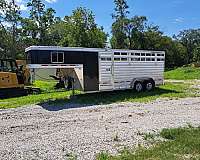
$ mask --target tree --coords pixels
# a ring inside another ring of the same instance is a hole
[[[177,36],[174,36],[175,39],[184,45],[187,49],[187,62],[188,64],[194,61],[195,60],[194,56],[196,51],[195,51],[198,46],[200,46],[200,29],[188,29],[190,30],[185,30],[180,32]]]
[[[113,19],[117,19],[116,20],[127,18],[127,14],[129,14],[128,8],[130,7],[128,6],[126,0],[114,0],[115,6],[115,10],[114,8],[115,12],[116,13],[112,14]]]
[[[18,25],[21,18],[20,13],[19,7],[20,6],[16,5],[15,0],[9,1],[1,0],[0,5],[0,19],[1,31],[1,35],[3,32],[6,39],[10,38],[8,39],[10,40],[8,41],[12,43],[8,46],[7,47],[9,48],[4,48],[4,51],[8,57],[12,58],[16,58],[17,52],[17,41],[19,34]],[[5,45],[4,47],[6,47]]]
[[[129,8],[126,1],[124,0],[114,0],[115,6],[115,10],[114,8],[115,13],[112,14],[112,16],[115,21],[112,25],[112,35],[113,35],[111,39],[111,44],[113,48],[128,48],[127,40],[125,30],[124,32],[124,28],[125,22],[127,18],[127,14],[129,14],[128,8]]]
[[[84,47],[100,48],[104,47],[107,39],[107,34],[103,31],[103,27],[98,27],[96,23],[95,22],[95,17],[91,11],[85,8],[80,7],[73,11],[73,12],[71,16],[65,16],[64,21],[59,21],[50,27],[49,34],[53,36],[54,38],[59,39],[60,39],[59,44],[63,46]]]
[[[133,18],[125,20],[124,30],[128,40],[129,49],[143,49],[144,47],[144,36],[143,32],[145,31],[146,27],[147,18],[144,16],[134,16]]]
[[[128,45],[126,33],[124,31],[124,18],[123,20],[119,20],[115,21],[112,25],[112,33],[111,44],[112,48],[121,49],[129,48],[128,47]]]
[[[45,9],[45,4],[40,0],[31,0],[27,5],[30,9],[30,19],[24,19],[23,23],[24,31],[31,35],[35,42],[36,42],[36,44],[38,39],[38,44],[43,45],[48,45],[51,43],[51,39],[49,43],[48,30],[50,27],[55,21],[55,13],[56,13],[54,9],[50,8]]]
[[[194,54],[193,61],[196,62],[200,63],[200,46],[198,46],[194,49],[193,54]]]

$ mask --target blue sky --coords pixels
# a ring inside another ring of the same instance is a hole
[[[170,35],[177,34],[181,30],[192,28],[200,28],[200,0],[127,0],[129,6],[130,16],[138,15],[142,15],[147,16],[149,22],[160,26],[161,31],[163,31],[166,35]],[[46,0],[47,7],[51,7],[55,9],[57,13],[57,16],[63,17],[71,14],[72,10],[79,6],[87,7],[93,11],[96,17],[96,22],[101,26],[103,26],[106,32],[110,33],[111,29],[111,25],[113,21],[111,16],[114,7],[113,0]],[[23,0],[17,0],[22,4]]]

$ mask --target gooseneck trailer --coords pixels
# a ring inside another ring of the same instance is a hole
[[[28,48],[27,47],[26,52],[28,61],[28,65],[31,71],[32,82],[33,81],[46,74],[51,74],[48,72],[55,72],[55,69],[60,69],[65,70],[66,75],[72,76],[75,80],[76,85],[76,89],[80,89],[86,92],[90,92],[107,91],[117,90],[134,89],[138,91],[147,90],[152,90],[156,86],[164,84],[164,78],[165,52],[163,51],[132,50],[109,49],[87,48],[72,48],[68,47],[46,46],[32,46]]]

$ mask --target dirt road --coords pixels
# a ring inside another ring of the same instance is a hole
[[[140,133],[156,132],[163,128],[167,128],[183,126],[190,124],[196,126],[200,126],[200,98],[185,98],[187,99],[173,100],[158,100],[151,103],[144,104],[140,103],[124,103],[107,105],[93,106],[67,105],[63,107],[51,106],[30,106],[16,109],[0,110],[0,159],[5,160],[59,160],[66,160],[70,157],[76,155],[78,159],[89,160],[94,159],[96,154],[102,151],[108,151],[113,154],[117,153],[118,149],[121,149],[125,146],[135,147],[139,143],[144,142],[143,137]]]

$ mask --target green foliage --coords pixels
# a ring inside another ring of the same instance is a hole
[[[71,15],[66,15],[64,19],[55,16],[56,11],[52,8],[47,8],[42,0],[29,0],[27,5],[29,9],[29,16],[25,16],[21,14],[19,7],[14,0],[12,1],[1,0],[0,3],[0,49],[0,57],[25,58],[25,54],[24,52],[25,48],[34,45],[66,46],[77,47],[104,48],[108,36],[104,31],[103,27],[98,26],[95,21],[95,16],[91,10],[83,7],[78,7],[74,10],[73,10]],[[200,45],[200,29],[191,29],[182,31],[177,35],[172,38],[164,35],[156,25],[149,24],[147,17],[141,16],[130,15],[129,8],[126,0],[114,0],[115,7],[112,16],[114,21],[112,25],[112,34],[110,41],[112,48],[121,49],[130,49],[153,50],[162,50],[166,51],[166,68],[172,68],[177,67],[194,62],[200,62],[200,57],[199,49]]]
[[[130,49],[153,50],[162,50],[166,51],[166,67],[169,68],[178,67],[188,63],[188,59],[192,59],[190,58],[188,53],[192,51],[187,49],[192,45],[186,45],[186,42],[184,44],[182,39],[186,35],[182,34],[177,38],[173,39],[170,37],[162,35],[164,34],[159,30],[159,26],[155,26],[147,24],[148,20],[145,16],[135,16],[131,18],[127,18],[127,11],[128,7],[127,3],[119,0],[117,4],[114,0],[116,6],[114,12],[114,16],[115,20],[112,25],[112,37],[110,41],[112,48],[126,49]],[[187,42],[193,42],[193,47],[199,40],[198,32],[193,31],[191,36],[186,36],[188,40]],[[194,61],[198,61],[199,53],[195,52],[193,57]],[[124,6],[121,3],[123,2]],[[193,39],[190,38],[193,37]]]
[[[179,160],[192,159],[199,159],[200,157],[200,128],[179,128],[175,129],[165,129],[161,131],[161,135],[163,138],[167,138],[169,141],[157,143],[154,146],[147,149],[141,147],[135,150],[131,150],[127,152],[123,152],[118,156],[111,156],[106,154],[100,154],[97,159],[100,160],[144,160],[148,159],[169,160],[181,159]]]
[[[87,8],[80,7],[73,11],[73,12],[71,16],[66,16],[64,20],[64,24],[63,22],[60,22],[60,24],[61,28],[65,28],[66,31],[60,42],[62,46],[83,47],[102,48],[103,48],[105,44],[107,39],[107,35],[104,32],[102,27],[99,28],[95,22],[95,17],[92,12],[92,11],[85,9]],[[55,29],[58,30],[58,29],[59,28]]]
[[[17,47],[18,45],[17,39],[19,38],[19,31],[17,27],[18,27],[21,16],[20,10],[18,5],[16,5],[15,1],[9,1],[1,0],[0,3],[0,30],[2,38],[3,39],[0,44],[0,47],[3,48],[3,52],[0,56],[7,57],[16,58],[16,53],[18,53]]]
[[[19,6],[10,2],[3,0],[0,3],[0,39],[1,41],[0,46],[1,48],[0,53],[0,57],[3,57],[24,58],[24,49],[32,45],[56,45],[67,46],[80,47],[103,48],[107,40],[107,34],[103,31],[103,27],[99,27],[95,22],[95,17],[93,12],[83,7],[79,7],[73,11],[72,15],[66,16],[62,21],[60,17],[55,17],[55,10],[51,8],[46,8],[44,3],[40,0],[29,0],[27,5],[29,9],[30,13],[29,17],[21,17],[21,13],[19,11]],[[9,27],[2,25],[6,22],[15,25],[9,28]],[[13,27],[15,30],[11,30]]]
[[[111,39],[111,44],[113,48],[121,49],[125,48],[124,49],[128,47],[127,43],[127,39],[124,27],[124,23],[126,19],[127,21],[127,14],[129,14],[128,8],[129,8],[127,4],[126,0],[114,0],[115,6],[115,12],[112,16],[115,21],[114,22],[112,25],[112,31],[113,37]]]
[[[153,139],[157,136],[155,134],[149,133],[145,133],[144,136],[144,140],[155,140]]]
[[[179,129],[163,129],[161,133],[160,132],[161,137],[169,140],[174,140],[178,138],[176,137],[178,137],[182,134],[187,131],[188,130],[186,130],[182,128],[177,128]]]
[[[118,20],[112,24],[112,31],[113,37],[112,35],[111,42],[112,48],[120,49],[124,49],[123,48],[125,49],[128,48],[127,42],[127,38],[125,33],[124,30],[123,26],[124,20],[118,19],[120,20]]]
[[[54,40],[53,44],[58,45],[64,46],[79,47],[104,48],[107,38],[107,34],[104,32],[102,27],[98,27],[96,23],[95,22],[95,17],[91,11],[85,8],[81,7],[80,7],[73,11],[73,12],[71,16],[65,16],[64,20],[60,20],[53,24],[50,28],[48,33],[50,37]]]
[[[123,19],[127,17],[127,13],[128,15],[129,13],[128,9],[129,7],[126,0],[114,0],[115,6],[115,10],[114,8],[115,12],[116,13],[112,14],[113,19],[120,20],[118,19]]]
[[[29,40],[30,38],[33,39],[35,43],[41,45],[50,45],[52,40],[50,38],[48,35],[48,30],[52,24],[53,25],[55,22],[55,13],[56,13],[54,9],[50,8],[45,9],[45,4],[40,0],[30,0],[27,5],[30,9],[30,18],[26,18],[23,20],[22,21],[22,31],[23,29],[25,40],[28,36]]]
[[[109,154],[105,152],[101,152],[97,157],[96,159],[99,160],[108,160],[110,156]]]
[[[169,71],[165,72],[165,79],[170,79],[181,80],[185,80],[200,79],[200,68],[190,67],[182,67]]]
[[[200,29],[189,29],[187,30],[182,31],[176,36],[174,36],[174,38],[184,45],[187,49],[187,62],[188,64],[194,62],[195,59],[196,61],[195,56],[196,58],[199,56],[195,55],[198,52],[196,51],[197,49],[200,45]]]
[[[199,64],[200,60],[200,45],[194,49],[193,53],[194,55],[193,56],[193,60],[194,62],[198,62]]]

